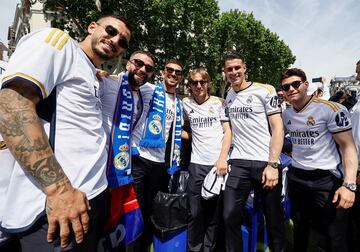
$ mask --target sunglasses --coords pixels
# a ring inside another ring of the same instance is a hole
[[[193,86],[197,86],[198,84],[199,82],[201,86],[205,86],[207,83],[207,81],[203,80],[190,80],[190,84]]]
[[[289,91],[291,85],[294,89],[296,89],[300,87],[300,86],[303,82],[299,80],[295,81],[291,82],[293,83],[282,84],[281,87],[281,89],[285,91]]]
[[[130,63],[134,64],[134,65],[137,69],[141,69],[144,65],[145,67],[145,71],[149,73],[151,73],[155,71],[155,67],[148,64],[145,64],[142,60],[138,59],[133,59],[128,61],[130,61]]]
[[[175,71],[175,75],[178,76],[182,76],[183,74],[182,70],[176,70],[170,67],[165,67],[166,72],[169,74],[173,74]]]
[[[105,27],[98,23],[95,23],[99,26],[103,28],[104,28],[105,32],[112,37],[118,36],[119,32],[116,28],[111,25],[109,25],[105,26]],[[126,49],[129,47],[128,42],[124,37],[122,37],[118,40],[118,44],[121,48]]]

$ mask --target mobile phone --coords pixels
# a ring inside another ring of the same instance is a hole
[[[314,83],[317,82],[321,82],[321,77],[317,77],[319,78],[312,78],[312,82]]]

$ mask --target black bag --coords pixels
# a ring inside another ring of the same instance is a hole
[[[189,174],[185,170],[180,172],[176,172],[170,179],[168,189],[169,189],[169,193],[159,191],[156,196],[153,203],[152,215],[150,218],[155,228],[155,235],[161,240],[165,240],[172,235],[182,230],[187,228],[188,223],[189,219],[189,206],[188,197],[186,192],[186,188]]]

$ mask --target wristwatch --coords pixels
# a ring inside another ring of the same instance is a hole
[[[355,192],[356,192],[357,187],[356,183],[352,182],[346,182],[344,181],[342,185],[343,186],[350,190],[350,191]]]
[[[268,166],[269,165],[272,167],[277,169],[280,168],[280,163],[276,162],[268,162]]]

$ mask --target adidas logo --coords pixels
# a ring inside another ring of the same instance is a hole
[[[287,125],[291,125],[291,122],[290,119],[287,123]]]
[[[192,108],[189,113],[194,113],[194,110]]]
[[[232,103],[232,100],[230,100],[229,99],[228,104]]]

